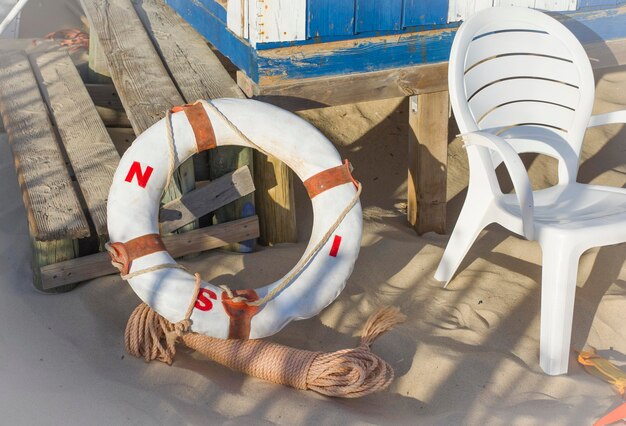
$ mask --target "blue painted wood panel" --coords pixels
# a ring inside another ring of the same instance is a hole
[[[404,4],[402,24],[402,28],[429,25],[442,25],[447,23],[448,5],[448,0],[404,0]]]
[[[447,61],[452,42],[456,31],[450,29],[429,33],[425,35],[418,33],[407,34],[386,38],[362,39],[358,44],[346,43],[344,48],[335,46],[327,47],[323,44],[317,45],[320,49],[308,49],[312,46],[303,46],[301,51],[289,50],[289,54],[279,55],[281,49],[258,51],[259,76],[279,76],[281,81],[286,80],[375,71],[406,66]]]
[[[214,45],[220,52],[231,60],[236,66],[245,71],[248,76],[258,82],[258,66],[256,50],[251,47],[249,43],[235,36],[231,31],[227,29],[226,23],[219,18],[197,0],[165,0],[165,2],[181,16],[204,37]]]
[[[354,34],[355,9],[355,4],[354,0],[308,0],[307,5],[307,38],[342,36],[350,36]]]
[[[208,0],[165,0],[187,21],[254,81],[259,82],[261,77],[271,77],[272,83],[287,82],[303,78],[320,77],[382,70],[407,66],[448,61],[450,47],[458,24],[440,26],[435,30],[427,25],[416,27],[420,30],[428,27],[429,32],[402,30],[403,34],[372,37],[342,35],[350,40],[322,43],[317,39],[311,39],[300,42],[293,42],[280,46],[264,43],[252,48],[248,42],[237,37],[226,28],[226,24],[218,16],[199,2]],[[596,10],[571,12],[552,15],[561,20],[584,43],[626,38],[626,8],[623,0],[617,0],[620,6]],[[440,0],[430,0],[430,7]],[[370,35],[380,35],[373,31]]]
[[[214,0],[198,0],[198,2],[204,6],[208,10],[216,17],[225,23],[227,14],[226,9],[220,4],[219,4]]]
[[[402,14],[403,0],[356,0],[356,13],[355,32],[358,33],[395,30],[401,30]]]
[[[617,0],[578,0],[578,4],[577,7],[578,9],[590,7],[611,6],[616,6],[617,4]]]

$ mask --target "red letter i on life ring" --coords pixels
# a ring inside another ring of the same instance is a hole
[[[335,235],[331,249],[329,255],[333,257],[336,257],[338,253],[339,249],[342,239],[342,237],[338,235]]]
[[[136,175],[138,185],[143,188],[145,188],[148,182],[153,171],[153,169],[151,166],[147,166],[145,172],[141,170],[141,165],[138,161],[134,161],[130,168],[128,173],[125,179],[126,182],[131,182]]]

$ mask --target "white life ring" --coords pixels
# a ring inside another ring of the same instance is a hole
[[[159,202],[171,171],[170,150],[173,146],[176,167],[200,150],[217,146],[235,145],[260,149],[276,157],[288,165],[305,184],[311,196],[314,216],[311,238],[303,256],[309,255],[341,215],[345,215],[331,236],[289,285],[265,304],[244,314],[244,318],[233,316],[233,302],[222,288],[203,281],[191,315],[191,331],[219,338],[261,338],[275,334],[292,320],[305,319],[316,315],[339,295],[352,271],[359,252],[362,233],[362,214],[355,182],[331,142],[312,125],[295,115],[272,105],[252,100],[220,99],[210,102],[202,101],[170,115],[173,144],[168,139],[167,119],[161,120],[140,135],[123,156],[115,173],[108,200],[108,232],[118,261],[126,262],[128,282],[139,297],[154,310],[174,324],[184,319],[194,294],[195,277],[183,269],[166,267],[159,269],[160,265],[178,265],[160,242],[158,222]],[[280,284],[279,280],[262,288],[236,293],[252,300],[264,297]],[[139,250],[139,257],[132,256],[133,242],[147,243],[149,250]],[[356,203],[350,210],[345,209],[351,201]]]

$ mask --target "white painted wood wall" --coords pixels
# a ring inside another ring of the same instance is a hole
[[[543,10],[558,11],[565,11],[576,10],[577,0],[449,0],[448,22],[453,22],[466,19],[481,10],[489,7],[500,6],[521,6],[534,8]]]
[[[227,27],[238,36],[249,40],[253,47],[258,43],[303,40],[306,36],[306,0],[229,0],[227,7]]]

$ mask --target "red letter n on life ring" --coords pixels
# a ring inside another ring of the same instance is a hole
[[[153,168],[150,166],[146,166],[145,172],[143,171],[139,162],[134,161],[130,168],[128,173],[125,179],[126,182],[131,182],[135,176],[137,178],[137,182],[140,187],[145,188],[148,182],[153,171]]]

